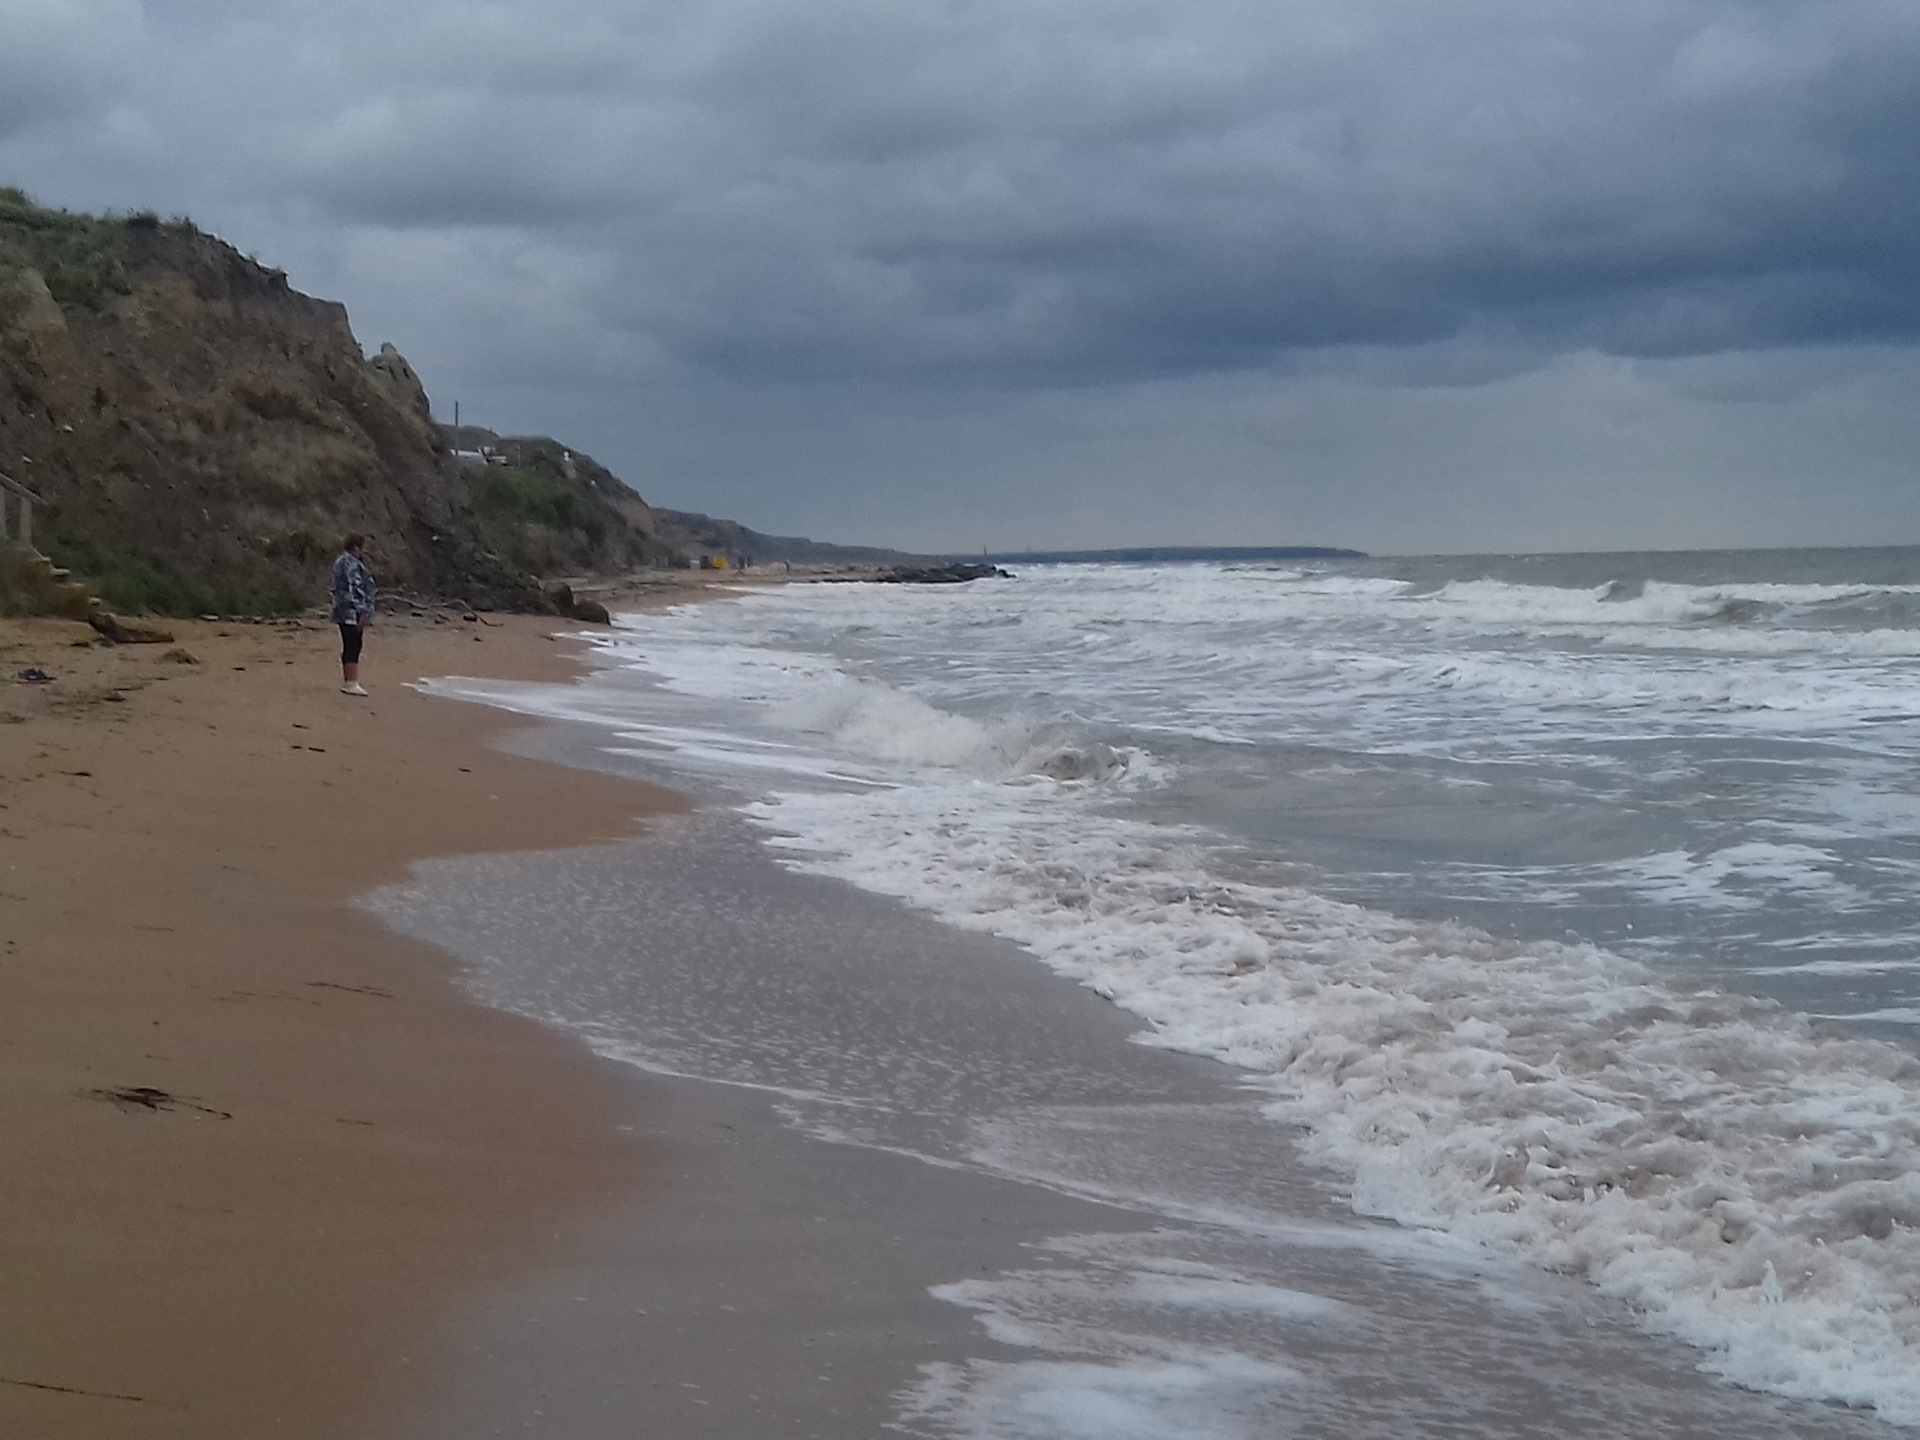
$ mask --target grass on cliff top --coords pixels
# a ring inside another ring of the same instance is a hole
[[[56,302],[97,310],[114,295],[126,293],[130,288],[119,253],[124,222],[40,207],[17,188],[0,188],[0,260],[13,259],[40,272]]]
[[[23,263],[38,271],[59,304],[97,310],[113,297],[131,289],[121,256],[122,241],[128,227],[157,228],[163,223],[151,212],[99,217],[41,206],[17,187],[0,187],[0,262]],[[192,228],[190,221],[180,218],[165,223],[172,227]]]

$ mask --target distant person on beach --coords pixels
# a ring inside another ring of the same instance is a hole
[[[378,593],[376,581],[363,556],[366,536],[356,533],[346,536],[342,543],[342,552],[334,562],[331,575],[331,619],[338,625],[341,635],[342,694],[365,697],[368,693],[358,682],[358,670],[365,630],[372,620]]]

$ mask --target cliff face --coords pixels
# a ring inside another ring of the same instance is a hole
[[[45,499],[35,519],[40,546],[125,608],[233,612],[294,608],[324,597],[326,568],[343,533],[363,530],[383,584],[504,607],[538,607],[541,573],[634,567],[660,551],[644,502],[596,467],[593,485],[577,483],[582,458],[554,459],[551,480],[536,462],[503,487],[500,468],[458,462],[433,423],[422,382],[390,345],[369,360],[352,333],[344,307],[293,291],[284,278],[183,222],[96,219],[36,208],[16,191],[0,190],[0,468]]]
[[[577,577],[630,571],[672,556],[672,549],[647,502],[590,457],[548,437],[503,437],[477,426],[441,427],[439,433],[452,449],[483,541],[519,567],[543,576]]]

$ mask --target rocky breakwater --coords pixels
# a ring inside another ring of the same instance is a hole
[[[883,568],[867,578],[878,583],[923,584],[944,584],[963,583],[985,578],[1016,578],[1008,571],[989,563],[949,562],[929,565],[905,565]]]

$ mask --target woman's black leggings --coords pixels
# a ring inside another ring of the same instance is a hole
[[[342,643],[341,660],[342,665],[357,665],[360,659],[364,636],[364,630],[357,624],[339,623]]]

